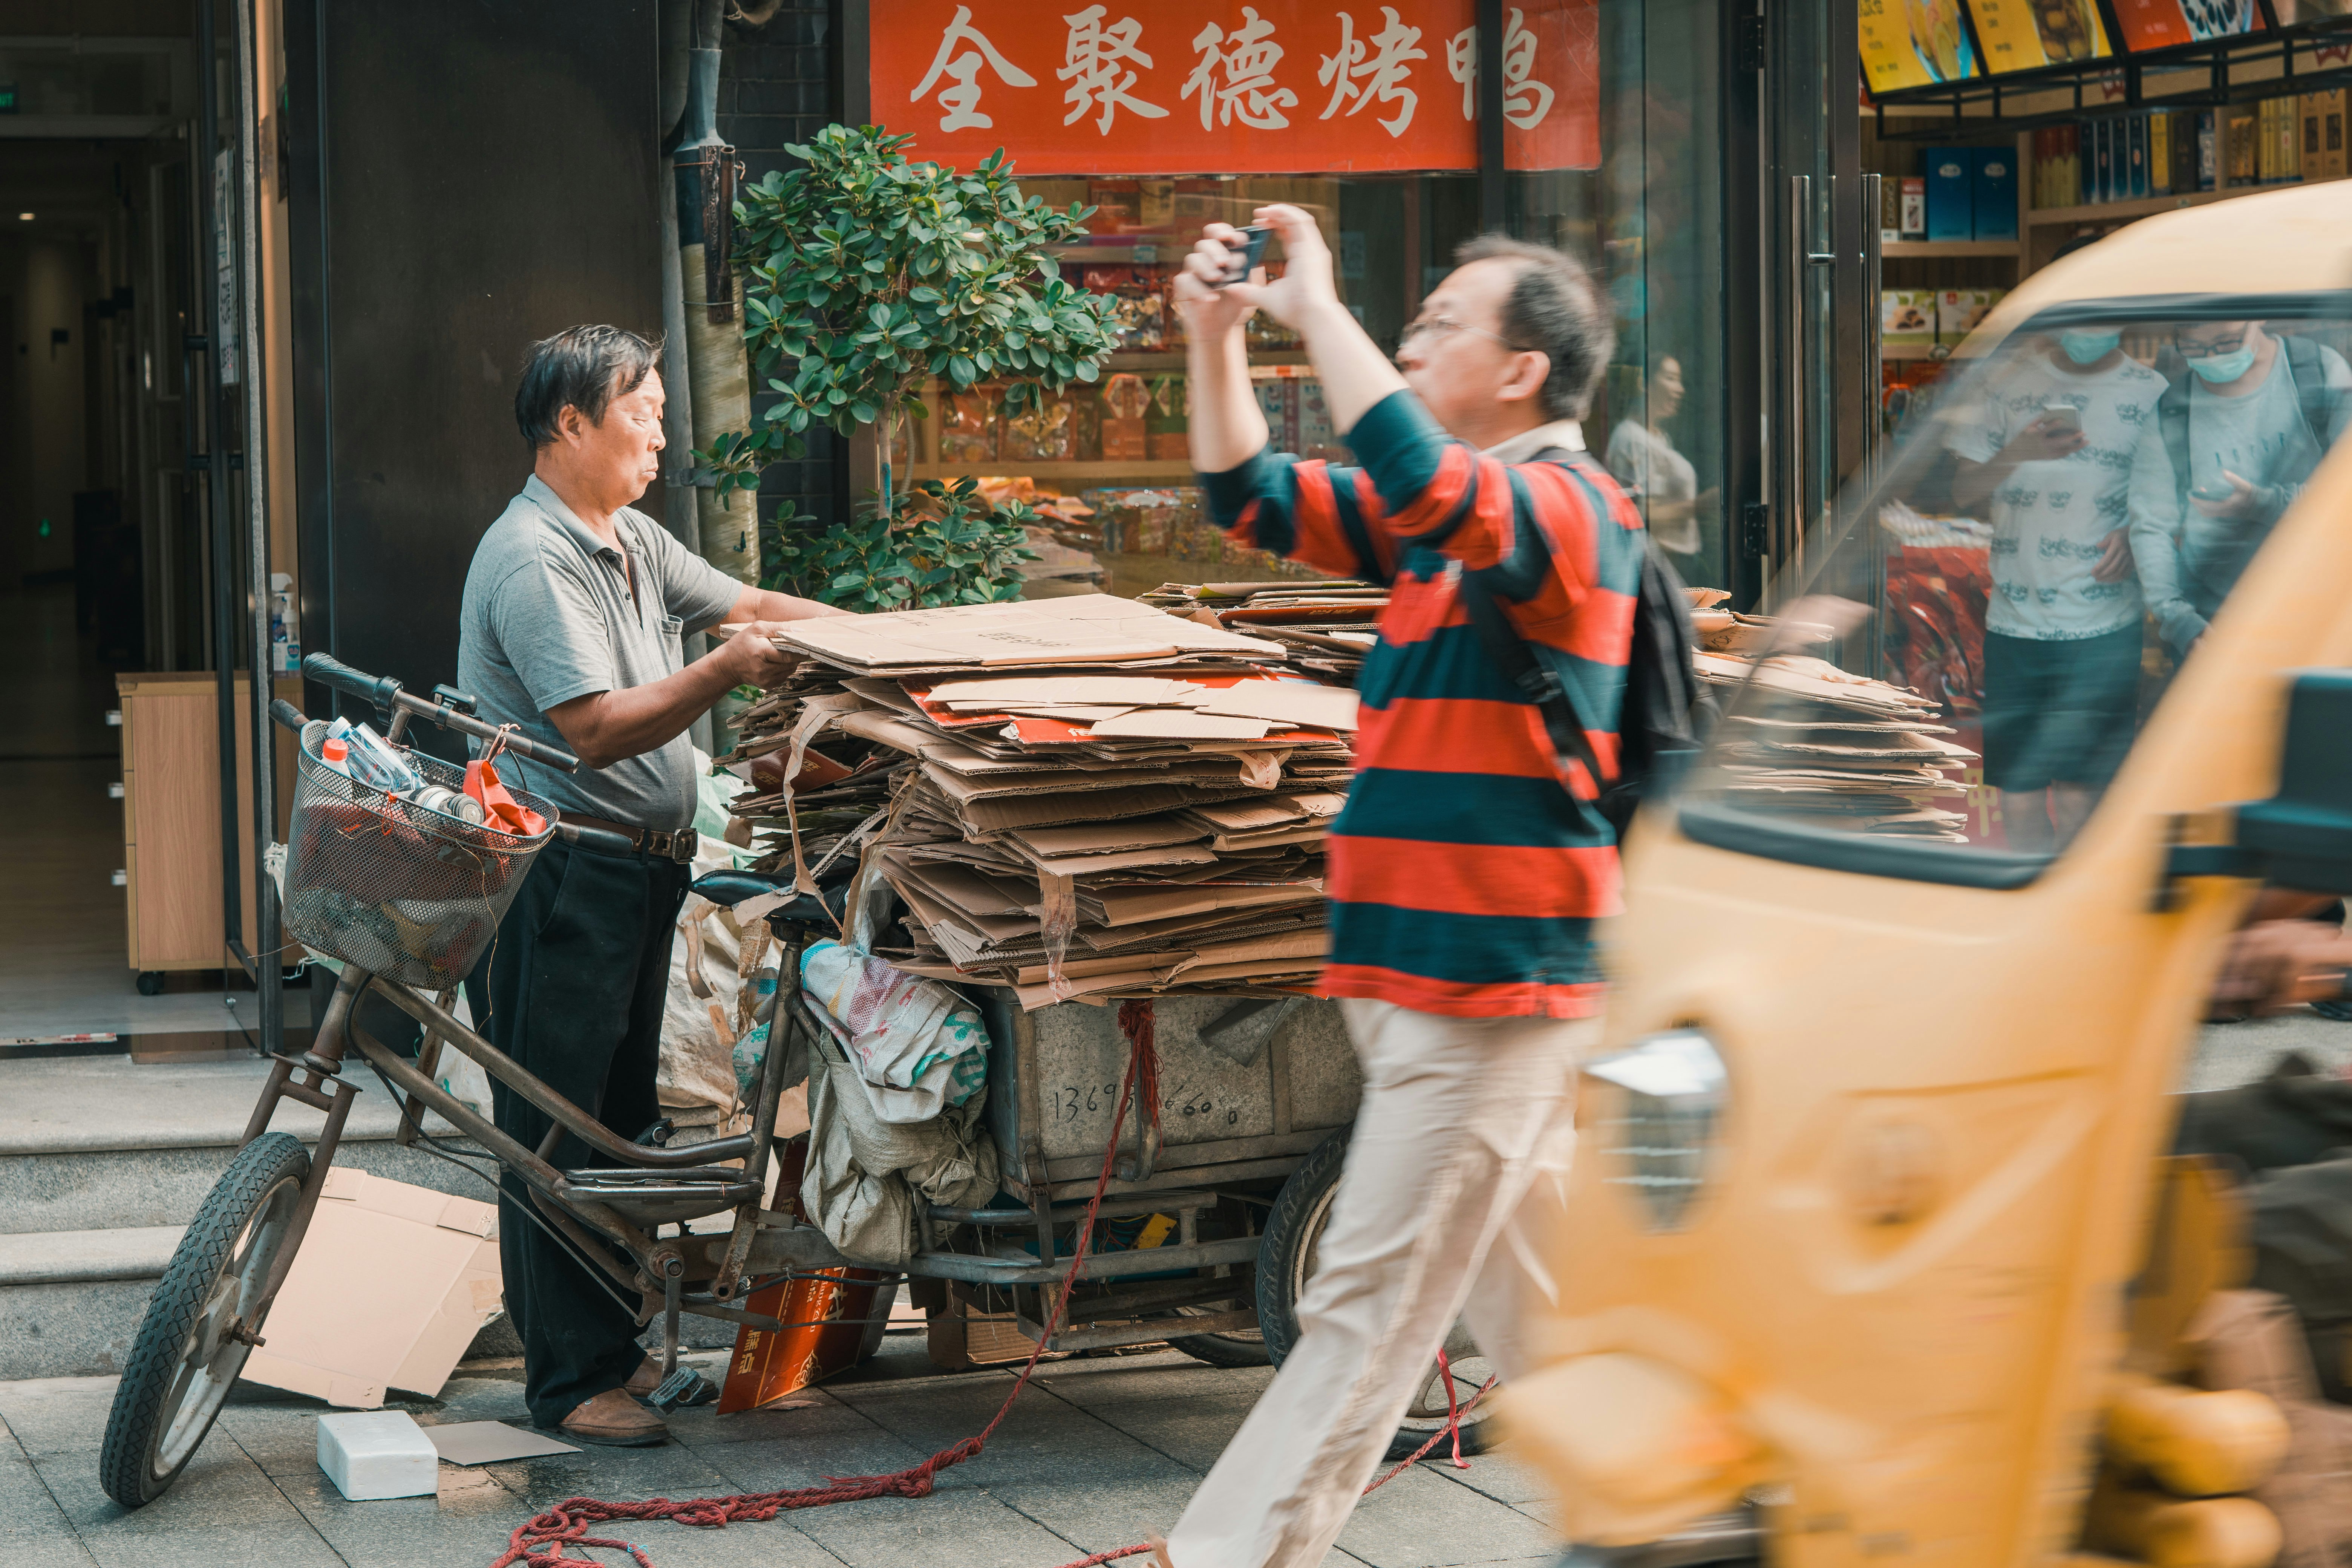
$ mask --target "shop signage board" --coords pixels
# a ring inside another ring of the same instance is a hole
[[[966,167],[1003,146],[1024,175],[1333,174],[1475,169],[1477,44],[1473,1],[1256,0],[1253,5],[1025,4],[1019,0],[895,0],[871,37],[871,104],[876,121],[916,138],[909,153]],[[1506,9],[1503,56],[1507,165],[1517,170],[1598,165],[1598,0],[1531,0]]]

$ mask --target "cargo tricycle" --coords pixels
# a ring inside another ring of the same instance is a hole
[[[776,1331],[789,1326],[745,1303],[776,1280],[856,1268],[776,1186],[778,1110],[791,1063],[839,1048],[793,985],[779,990],[743,1134],[667,1147],[656,1130],[608,1129],[504,1055],[452,1011],[536,852],[552,837],[603,854],[636,852],[619,835],[567,823],[527,789],[512,793],[543,821],[535,836],[516,835],[355,785],[321,755],[328,727],[278,700],[272,712],[299,744],[283,900],[289,937],[342,963],[308,1049],[277,1055],[237,1152],[175,1250],[129,1354],[100,1456],[104,1489],[124,1508],[141,1507],[170,1488],[212,1426],[294,1262],[361,1083],[345,1068],[359,1067],[400,1107],[399,1140],[446,1154],[506,1191],[648,1325],[659,1321],[666,1391],[676,1391],[681,1315]],[[1003,1190],[985,1207],[918,1206],[919,1246],[886,1285],[908,1279],[929,1307],[1003,1315],[1048,1352],[1083,1352],[1164,1341],[1213,1365],[1278,1363],[1297,1334],[1295,1305],[1314,1267],[1361,1083],[1335,1003],[1309,998],[1172,996],[1151,1002],[1158,1114],[1138,1100],[1131,1128],[1111,1122],[1135,1051],[1112,1008],[1064,1004],[1024,1014],[1003,989],[965,987],[991,1037],[986,1123],[1003,1162]],[[386,737],[429,785],[462,786],[463,772],[405,745],[409,724],[420,721],[565,773],[577,760],[479,720],[467,696],[442,686],[426,699],[313,653],[304,672],[383,713]],[[789,976],[808,942],[838,933],[831,913],[784,879],[730,870],[700,878],[694,890],[726,908],[765,894]],[[541,1148],[526,1148],[440,1087],[435,1069],[443,1051],[458,1050],[554,1122]],[[1394,1439],[1408,1453],[1442,1429],[1487,1377],[1475,1346],[1457,1332]],[[1076,1258],[1073,1243],[1107,1158],[1116,1158],[1100,1228],[1150,1230],[1158,1245],[1103,1245]],[[416,1021],[424,1042],[414,1059],[380,1042],[358,1021],[357,1004],[373,993]],[[314,1145],[270,1123],[288,1101],[324,1113]],[[587,1143],[603,1163],[567,1171],[549,1163],[565,1131]],[[1463,1444],[1475,1452],[1489,1432],[1483,1407],[1460,1419]],[[863,1319],[865,1354],[877,1347],[887,1317]],[[428,1111],[456,1131],[427,1130]]]

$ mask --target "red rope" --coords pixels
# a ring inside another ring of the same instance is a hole
[[[568,1547],[625,1550],[641,1568],[656,1568],[643,1550],[626,1542],[588,1535],[590,1528],[620,1521],[667,1519],[689,1527],[719,1528],[736,1522],[772,1521],[779,1512],[887,1496],[918,1498],[930,1494],[937,1472],[977,1457],[1020,1397],[1066,1309],[1071,1288],[1086,1257],[1121,1142],[1119,1132],[1140,1078],[1156,1125],[1159,1093],[1151,1004],[1129,1002],[1120,1006],[1119,1022],[1132,1047],[1102,1165],[1077,1233],[1071,1263],[1038,1341],[1003,1405],[979,1434],[950,1446],[908,1469],[882,1476],[828,1477],[829,1486],[677,1501],[659,1498],[632,1504],[572,1496],[511,1531],[508,1548],[489,1568],[593,1568],[594,1558],[571,1556]],[[1452,1408],[1452,1381],[1448,1373],[1449,1421],[1412,1456],[1365,1489],[1368,1495],[1423,1458],[1450,1433],[1454,1434],[1456,1463],[1459,1459],[1458,1424],[1495,1384],[1492,1379],[1457,1413]],[[1087,1568],[1153,1550],[1148,1542],[1089,1555],[1060,1568]]]
[[[1153,1001],[1147,999],[1124,1001],[1118,1006],[1118,1022],[1131,1048],[1131,1058],[1136,1067],[1137,1086],[1148,1125],[1156,1136],[1159,1131],[1161,1104],[1156,1048],[1156,1016]],[[1113,1138],[1115,1144],[1121,1134],[1115,1121]],[[1143,1152],[1139,1146],[1138,1157],[1140,1161]]]

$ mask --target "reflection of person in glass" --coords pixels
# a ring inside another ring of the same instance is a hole
[[[2009,364],[1999,366],[1947,442],[1957,460],[1952,499],[1964,512],[1983,509],[1994,529],[1984,664],[1983,752],[1987,781],[2003,792],[2003,823],[2012,848],[2049,850],[2077,829],[2129,745],[2137,720],[2142,608],[2126,530],[2130,469],[2143,428],[2153,423],[2164,380],[2121,352],[2117,331],[2066,331],[2031,340]]]
[[[2203,633],[2209,620],[2352,415],[2352,369],[2341,354],[2306,336],[2271,334],[2259,321],[2181,322],[2173,340],[2189,372],[2168,390],[2140,437],[2130,491],[2133,546],[2147,603],[2168,644],[2184,655]]]
[[[1677,450],[1664,426],[1675,416],[1685,400],[1685,387],[1681,364],[1672,354],[1654,355],[1646,389],[1646,420],[1630,416],[1619,422],[1612,431],[1605,458],[1607,468],[1641,506],[1652,536],[1665,549],[1685,555],[1696,554],[1701,547],[1697,519],[1715,510],[1717,489],[1699,493],[1694,464]]]

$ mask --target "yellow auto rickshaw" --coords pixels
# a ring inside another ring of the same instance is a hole
[[[2352,183],[2241,198],[2146,219],[2033,275],[1972,334],[1867,487],[1843,500],[1808,547],[1806,580],[1781,585],[1771,619],[1738,617],[1701,670],[1726,691],[1725,712],[1685,784],[1633,831],[1605,1049],[1588,1066],[1541,1371],[1503,1393],[1504,1411],[1560,1490],[1569,1539],[1681,1563],[1768,1553],[1782,1564],[2020,1564],[2074,1552],[2148,1243],[2176,1089],[2215,967],[2258,886],[2352,891]]]

